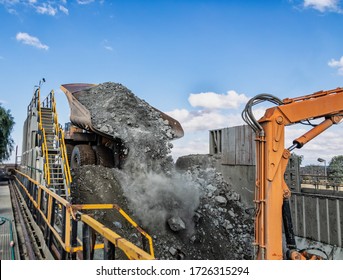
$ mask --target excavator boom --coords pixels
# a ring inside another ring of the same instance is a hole
[[[334,124],[338,124],[343,119],[343,87],[327,91],[322,91],[312,94],[295,98],[288,98],[281,100],[269,94],[257,95],[248,102],[242,114],[243,119],[252,127],[256,134],[256,170],[255,203],[255,255],[255,259],[284,259],[287,253],[283,251],[283,235],[282,226],[284,226],[288,258],[297,259],[306,259],[305,254],[300,255],[296,249],[289,204],[290,191],[284,180],[284,176],[289,158],[293,149],[301,147]],[[321,118],[325,119],[306,133],[293,141],[293,145],[285,150],[284,138],[285,127],[294,124],[314,120]],[[263,117],[257,121],[253,115],[252,110],[253,106],[264,101],[270,101],[278,106],[267,109]]]

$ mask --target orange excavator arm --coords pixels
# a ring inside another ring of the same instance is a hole
[[[269,94],[260,94],[251,99],[247,104],[242,114],[243,119],[252,127],[256,134],[256,170],[255,201],[255,234],[254,251],[256,259],[315,259],[315,257],[306,252],[300,253],[296,247],[290,211],[289,200],[291,193],[285,182],[284,177],[289,158],[293,149],[301,147],[334,124],[338,124],[343,119],[343,87],[327,91],[322,91],[309,95],[281,100]],[[284,138],[285,126],[312,120],[322,118],[323,121],[304,134],[293,141],[293,145],[285,150]],[[263,117],[257,121],[254,117],[252,111],[253,106],[267,100],[278,106],[267,109]],[[287,251],[283,252],[283,228],[286,238]]]

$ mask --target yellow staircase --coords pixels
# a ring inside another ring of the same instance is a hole
[[[65,147],[63,131],[58,123],[58,119],[56,110],[56,106],[54,96],[53,90],[39,106],[39,125],[41,132],[42,139],[41,144],[45,162],[44,167],[44,172],[45,182],[49,189],[53,190],[56,193],[63,198],[67,199],[69,196],[70,191],[69,191],[71,180],[70,170],[66,154],[66,147]]]

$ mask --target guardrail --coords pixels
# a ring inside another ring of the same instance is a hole
[[[96,259],[100,258],[107,259],[115,259],[115,249],[118,248],[125,254],[128,259],[141,260],[150,260],[155,259],[152,241],[152,238],[142,229],[118,206],[114,204],[97,204],[73,205],[49,189],[18,170],[15,170],[14,176],[17,187],[24,198],[29,209],[32,215],[42,232],[47,246],[56,259]],[[80,211],[102,210],[113,209],[118,211],[132,226],[135,229],[141,234],[143,247],[141,248],[127,240],[89,215]],[[79,224],[82,224],[82,231],[79,230]],[[100,253],[95,255],[95,251]]]
[[[70,190],[69,187],[72,181],[67,155],[66,148],[64,140],[64,134],[62,129],[58,121],[58,116],[56,107],[56,103],[54,91],[52,90],[49,94],[42,102],[42,107],[51,109],[53,116],[54,127],[55,133],[58,137],[56,144],[57,146],[60,150],[62,162],[63,174],[68,190],[68,195],[70,194]]]
[[[50,172],[48,160],[48,154],[46,138],[45,129],[43,128],[42,117],[41,107],[40,100],[40,87],[39,87],[36,92],[35,97],[38,112],[39,120],[38,125],[39,129],[41,132],[40,138],[41,142],[42,152],[45,160],[44,165],[44,171],[45,179],[48,185],[50,185]]]

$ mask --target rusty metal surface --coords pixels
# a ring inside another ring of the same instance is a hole
[[[92,126],[91,120],[91,116],[89,110],[84,106],[75,98],[73,94],[83,89],[92,87],[92,85],[90,84],[65,84],[60,87],[63,92],[65,93],[69,104],[70,110],[70,121],[75,125],[78,127],[88,130],[94,131],[94,128]]]
[[[96,86],[96,84],[80,83],[75,83],[71,84],[64,84],[60,86],[66,89],[66,90],[72,94],[79,91],[87,89],[89,89]]]

